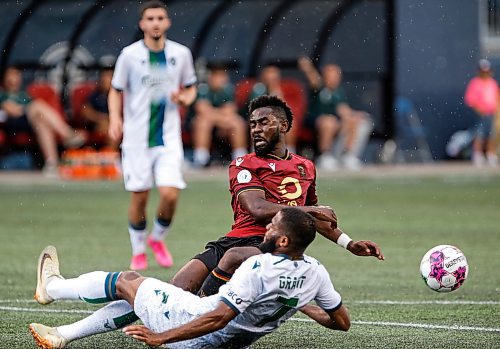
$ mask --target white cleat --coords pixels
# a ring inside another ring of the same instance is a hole
[[[59,264],[56,247],[52,246],[47,246],[41,253],[38,261],[37,276],[37,283],[36,290],[34,298],[39,304],[49,304],[53,302],[53,298],[49,296],[46,289],[49,282],[51,278],[56,277],[63,279],[63,278],[60,274],[59,268]]]
[[[33,336],[36,343],[40,348],[47,349],[60,349],[65,348],[69,341],[60,335],[56,328],[50,327],[41,324],[33,323],[29,325],[29,330]]]

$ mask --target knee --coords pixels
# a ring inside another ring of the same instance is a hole
[[[220,261],[218,267],[226,272],[230,273],[234,273],[234,272],[243,262],[247,258],[237,246],[228,250]]]
[[[123,299],[129,302],[133,307],[133,299],[140,283],[145,278],[138,273],[134,271],[123,271],[120,275],[116,283],[116,294],[119,299]]]
[[[120,274],[118,281],[119,283],[120,279],[122,281],[132,281],[142,277],[138,272],[134,271],[125,271]]]
[[[160,197],[163,203],[174,204],[177,202],[179,194],[179,190],[175,188],[165,188],[159,190],[160,192]]]

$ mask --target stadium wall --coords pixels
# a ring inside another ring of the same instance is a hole
[[[386,83],[394,79],[395,94],[410,98],[416,106],[424,125],[433,155],[437,159],[445,158],[444,146],[454,131],[472,126],[474,114],[463,105],[462,98],[467,81],[475,74],[475,65],[480,55],[478,2],[467,0],[426,0],[417,2],[410,0],[289,1],[277,0],[236,2],[199,0],[179,1],[167,1],[172,11],[173,26],[169,36],[191,47],[196,54],[219,60],[225,57],[238,63],[233,70],[233,77],[237,79],[256,70],[256,66],[271,60],[280,60],[287,75],[301,77],[293,65],[296,57],[302,54],[311,55],[324,43],[320,64],[329,61],[337,61],[344,69],[347,94],[355,107],[367,110],[375,116],[378,125],[376,131],[380,137],[391,136],[390,116],[387,112],[388,93],[393,89]],[[61,43],[69,42],[72,50],[79,51],[69,63],[90,68],[97,63],[93,59],[109,54],[117,55],[121,48],[141,36],[137,28],[137,1],[119,0],[80,1],[48,0],[24,1],[0,0],[0,11],[5,15],[0,24],[0,47],[10,47],[8,56],[2,53],[1,64],[24,62],[27,69],[27,80],[35,79],[40,57],[69,59]],[[389,48],[387,9],[395,6],[395,55],[391,61]],[[259,48],[260,32],[266,25],[266,18],[280,18],[280,23],[266,27],[270,33],[263,45]],[[66,79],[75,80],[92,77],[88,72],[66,69]],[[320,31],[327,29],[323,42],[318,42]],[[330,18],[334,18],[331,28],[322,26]],[[335,14],[342,6],[346,10],[335,19]],[[202,42],[194,40],[204,33],[206,37]],[[53,78],[63,80],[57,74],[62,74],[61,67]]]
[[[397,20],[396,25],[397,40],[396,49],[396,90],[398,94],[410,98],[415,104],[422,120],[433,156],[438,159],[446,158],[445,145],[451,134],[460,129],[465,129],[474,125],[474,113],[463,104],[463,95],[468,81],[475,75],[477,62],[480,57],[478,1],[465,0],[447,1],[448,0],[428,1],[397,0],[396,5]]]

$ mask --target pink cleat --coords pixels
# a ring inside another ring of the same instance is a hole
[[[140,254],[132,256],[130,267],[131,270],[146,270],[148,265],[147,261],[147,257],[145,253],[141,253],[143,254]]]
[[[154,240],[150,237],[148,237],[147,243],[151,248],[155,256],[157,263],[161,266],[165,268],[170,268],[173,264],[173,259],[166,245],[163,241],[158,241]]]

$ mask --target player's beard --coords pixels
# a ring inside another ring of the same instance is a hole
[[[263,252],[261,253],[273,253],[276,249],[276,244],[277,238],[271,238],[270,240],[264,241],[260,244],[259,244],[258,248]]]
[[[279,142],[280,140],[280,135],[278,130],[276,133],[272,135],[268,142],[267,140],[264,145],[256,146],[255,143],[255,139],[254,141],[254,145],[255,153],[259,156],[264,156],[271,153]]]

